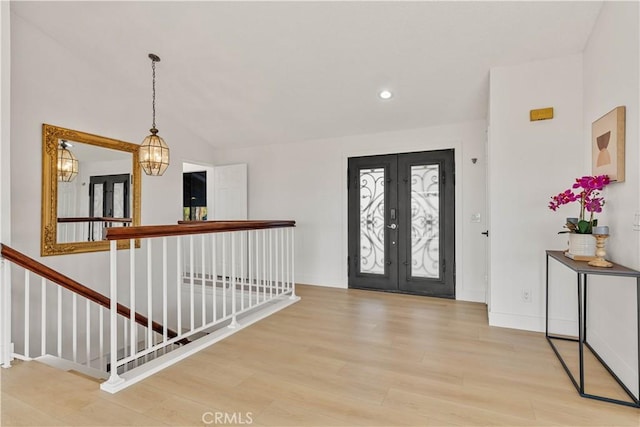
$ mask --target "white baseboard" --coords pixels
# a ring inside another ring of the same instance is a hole
[[[539,332],[545,332],[545,321],[544,317],[524,315],[520,314],[489,312],[489,325],[493,326]],[[575,321],[572,320],[549,318],[549,332],[553,334],[575,336],[577,332],[577,326]]]
[[[312,280],[308,280],[300,279],[296,281],[296,285],[312,286],[325,287],[332,288],[347,289],[348,287],[349,286],[345,283],[339,284],[324,284],[326,283],[320,284],[314,284]]]
[[[600,356],[607,364],[611,369],[638,399],[640,394],[638,382],[638,374],[637,367],[635,368],[631,366],[619,355],[617,351],[608,344],[606,339],[590,331],[587,334],[587,340],[593,349],[595,349]]]

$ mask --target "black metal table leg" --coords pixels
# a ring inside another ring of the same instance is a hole
[[[582,304],[582,290],[583,276],[579,272],[577,276],[578,294],[578,336],[579,358],[579,391],[582,396],[584,393],[584,363],[583,320],[582,313],[583,315]]]

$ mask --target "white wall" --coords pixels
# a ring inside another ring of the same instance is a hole
[[[10,11],[9,2],[1,1],[0,6],[0,243],[11,244],[11,208],[10,204],[11,194],[10,145],[10,77],[11,73],[10,42]],[[5,293],[6,287],[1,285],[0,290],[0,364],[9,363],[11,350],[4,342],[10,339],[11,323],[5,320],[5,313],[9,313],[11,304],[9,295]],[[5,263],[0,261],[0,282],[6,283],[9,275],[8,271],[5,267]]]
[[[639,44],[639,12],[638,2],[605,2],[584,52],[584,135],[586,164],[591,165],[591,153],[587,143],[591,138],[591,123],[617,106],[626,106],[626,182],[611,184],[604,192],[606,204],[599,218],[600,225],[609,225],[611,234],[607,242],[608,259],[635,269],[640,269],[640,234],[632,229],[634,213],[640,210],[640,178],[639,117],[640,113],[638,99],[640,93]],[[589,332],[588,338],[592,345],[634,392],[638,395],[638,346],[636,326],[637,305],[635,280],[631,279],[614,279],[594,276],[589,282],[588,328]],[[590,165],[584,171],[589,173]]]
[[[116,81],[108,69],[99,68],[74,55],[20,17],[11,13],[11,64],[12,68],[11,89],[11,176],[12,180],[11,195],[13,247],[87,285],[104,292],[108,287],[108,252],[39,258],[41,186],[41,130],[42,122],[136,143],[141,142],[148,132],[151,117],[150,92],[140,91],[135,85],[127,86],[126,82]],[[172,118],[162,115],[163,102],[171,103],[170,99],[163,98],[157,106],[159,131],[171,148],[171,165],[162,177],[149,177],[143,174],[142,183],[142,225],[174,223],[182,217],[182,160],[190,158],[213,159],[213,148]],[[141,46],[141,61],[145,60],[148,46]],[[140,75],[141,80],[149,79],[149,74]],[[157,74],[162,78],[160,67]]]
[[[217,151],[216,158],[219,164],[247,163],[249,172],[249,219],[292,219],[297,222],[296,237],[296,282],[337,287],[347,287],[347,199],[346,174],[348,157],[355,156],[454,148],[456,167],[456,242],[457,280],[456,293],[458,299],[485,301],[485,268],[484,237],[480,233],[486,226],[483,219],[480,223],[470,223],[471,213],[485,213],[485,160],[484,147],[486,122],[482,120],[472,122],[403,131],[335,138],[300,143]],[[475,165],[470,158],[479,158]]]
[[[0,241],[6,244],[10,244],[11,240],[10,213],[10,203],[5,201],[10,201],[11,190],[10,186],[11,182],[10,171],[10,123],[11,113],[10,109],[11,87],[11,47],[10,42],[11,38],[10,29],[10,10],[8,2],[0,2],[0,121],[0,200],[2,200],[0,211]]]
[[[491,325],[542,331],[544,327],[544,303],[545,249],[566,249],[566,237],[555,234],[563,227],[565,217],[578,215],[578,206],[567,206],[555,213],[546,208],[551,196],[569,188],[577,177],[585,174],[582,102],[582,55],[575,56],[491,69],[490,78],[490,137],[488,150],[491,163],[488,180],[491,197],[489,204],[491,251],[490,257],[491,299],[489,318]],[[529,110],[544,107],[554,107],[554,119],[530,123]],[[560,326],[572,328],[576,315],[570,310],[553,313],[562,321]],[[531,302],[523,302],[522,293],[526,289],[531,295]]]
[[[246,164],[236,164],[232,165],[218,166],[214,168],[214,181],[215,185],[214,190],[213,209],[211,212],[211,219],[216,220],[244,220],[248,219],[248,173]]]

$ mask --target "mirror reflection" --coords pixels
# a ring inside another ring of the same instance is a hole
[[[64,158],[58,162],[58,201],[57,218],[58,225],[57,242],[60,243],[104,240],[104,227],[115,227],[131,225],[132,220],[130,211],[131,201],[131,154],[116,150],[84,144],[79,142],[60,139],[59,153],[70,154],[77,160],[76,175],[71,176],[72,166],[65,167]],[[64,157],[59,154],[58,158]]]
[[[110,245],[105,239],[105,227],[135,226],[140,224],[140,166],[138,162],[138,145],[113,139],[55,126],[43,124],[43,161],[41,250],[42,256],[108,250]],[[118,241],[118,248],[129,248],[129,241]]]

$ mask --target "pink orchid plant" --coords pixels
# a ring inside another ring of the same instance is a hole
[[[580,215],[576,223],[568,222],[566,226],[570,232],[585,234],[591,234],[593,227],[597,225],[597,219],[594,219],[594,214],[602,212],[602,208],[605,202],[603,197],[600,197],[600,191],[611,182],[607,175],[601,175],[599,176],[585,176],[578,178],[571,188],[555,196],[551,197],[549,208],[555,211],[561,206],[576,201],[580,202]],[[585,219],[585,212],[590,212],[589,220]],[[579,189],[577,193],[574,189]]]

